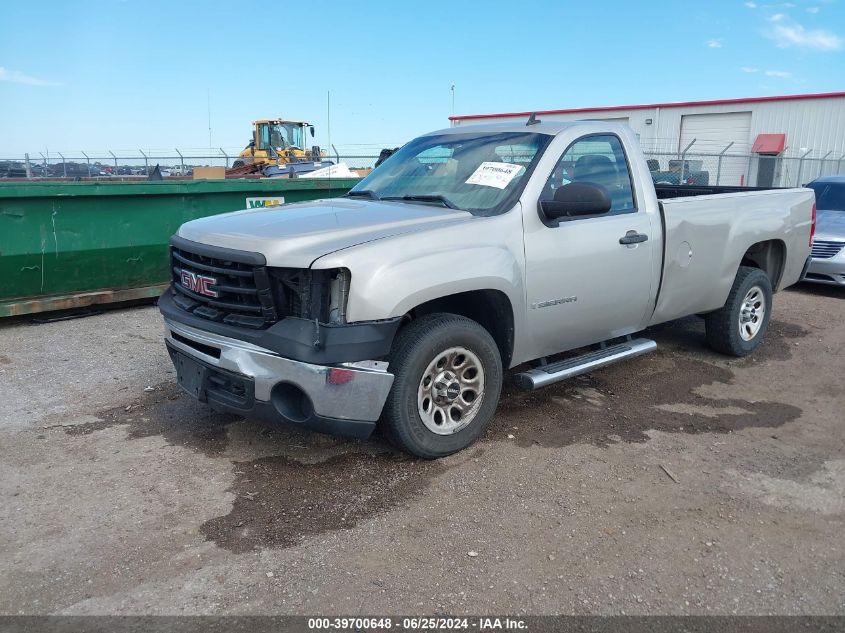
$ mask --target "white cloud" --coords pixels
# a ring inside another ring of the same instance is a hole
[[[815,14],[819,13],[820,8],[818,7],[808,7],[806,10],[807,12],[811,14]]]
[[[16,83],[37,86],[48,86],[57,85],[55,82],[39,79],[25,74],[19,71],[6,69],[5,67],[0,66],[0,81],[7,81],[12,83]]]
[[[745,73],[753,74],[762,72],[764,76],[783,79],[789,79],[793,78],[793,74],[791,72],[778,70],[765,70],[761,71],[759,68],[746,66],[741,66],[740,70]]]
[[[750,8],[752,9],[757,8],[758,5],[754,2],[753,1],[749,1],[744,3],[746,7]]]
[[[706,42],[706,45],[710,48],[721,48],[722,44],[720,39],[711,39]]]
[[[793,46],[819,50],[840,50],[843,46],[843,39],[837,35],[829,31],[818,29],[808,29],[783,14],[775,14],[768,19],[772,24],[769,34],[779,48],[788,48]]]

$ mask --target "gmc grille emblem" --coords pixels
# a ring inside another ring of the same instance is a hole
[[[210,287],[217,284],[217,279],[212,277],[199,274],[183,269],[180,274],[180,282],[183,287],[192,292],[202,295],[214,298],[218,297],[219,293]]]

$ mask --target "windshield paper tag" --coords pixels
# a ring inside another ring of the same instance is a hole
[[[472,175],[464,182],[467,184],[473,184],[493,187],[499,189],[503,189],[509,185],[512,180],[524,166],[514,164],[498,162],[482,162]]]

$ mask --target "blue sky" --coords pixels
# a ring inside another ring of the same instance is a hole
[[[327,146],[327,92],[331,91],[331,141],[344,151],[396,145],[426,131],[448,126],[453,82],[457,114],[724,98],[845,90],[845,1],[818,0],[777,3],[732,1],[476,2],[258,2],[179,0],[41,0],[34,2],[0,0],[0,157],[38,151],[65,152],[209,147],[207,97],[211,91],[212,145],[240,149],[248,139],[252,119],[279,116],[306,119],[318,126],[317,142]]]

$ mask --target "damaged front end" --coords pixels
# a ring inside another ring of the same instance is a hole
[[[172,285],[159,300],[160,308],[165,317],[187,325],[258,345],[288,358],[325,364],[384,358],[388,353],[400,319],[394,319],[346,324],[346,313],[351,277],[347,269],[309,269],[268,267],[262,254],[201,244],[176,236],[171,239],[171,261]]]

